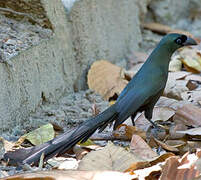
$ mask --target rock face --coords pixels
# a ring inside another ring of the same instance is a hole
[[[38,7],[43,7],[46,15],[53,28],[54,34],[49,40],[43,41],[38,45],[30,48],[22,52],[10,60],[12,63],[13,68],[3,62],[0,65],[0,132],[6,130],[10,130],[14,127],[30,123],[27,119],[30,112],[34,111],[37,106],[44,100],[55,100],[65,92],[73,92],[73,86],[76,76],[76,69],[73,54],[73,49],[71,41],[67,22],[64,9],[62,3],[56,0],[55,0],[55,4],[47,0],[42,1],[38,1]],[[18,2],[14,0],[6,1],[11,4],[15,3],[22,5],[22,0]],[[21,15],[29,15],[27,10],[26,12],[19,12],[14,16]],[[6,5],[1,7],[12,12],[11,6]],[[33,10],[30,3],[29,9]]]
[[[72,0],[68,0],[67,7],[67,15],[61,1],[55,0],[8,0],[6,1],[0,1],[0,13],[16,20],[22,20],[25,18],[30,23],[39,25],[39,26],[51,29],[53,33],[52,37],[48,40],[43,41],[39,44],[19,53],[19,55],[11,59],[13,68],[3,63],[0,66],[0,132],[11,129],[16,126],[22,126],[31,123],[28,118],[29,113],[34,111],[37,106],[44,101],[55,101],[65,92],[71,92],[82,89],[87,87],[85,81],[87,69],[92,62],[98,59],[106,59],[117,62],[123,59],[132,51],[136,50],[141,39],[139,16],[143,16],[146,11],[146,0],[141,1],[139,4],[137,0]]]
[[[140,24],[139,19],[139,7],[135,0],[130,0],[122,1],[120,0],[84,0],[80,1],[76,1],[69,14],[70,21],[72,25],[72,40],[75,50],[75,58],[78,65],[80,69],[84,70],[78,76],[77,88],[80,89],[86,87],[86,83],[85,79],[88,66],[94,61],[98,59],[107,59],[116,62],[125,58],[131,52],[138,49],[138,44],[141,40]]]
[[[188,31],[197,37],[201,37],[200,33],[201,23],[201,1],[199,0],[176,0],[178,1],[172,0],[153,0],[151,1],[150,1],[148,6],[150,10],[147,15],[145,19],[147,21],[156,21],[163,24],[168,25],[174,28],[178,29],[182,29]]]
[[[188,17],[189,15],[189,4],[190,0],[152,0],[149,5],[149,7],[156,21],[165,24],[170,25],[177,22],[179,19]]]

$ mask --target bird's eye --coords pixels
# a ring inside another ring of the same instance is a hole
[[[175,40],[176,44],[181,45],[187,40],[187,37],[184,35],[183,35],[179,37]]]
[[[182,41],[179,37],[177,40],[176,38],[176,43],[180,45],[182,44]]]

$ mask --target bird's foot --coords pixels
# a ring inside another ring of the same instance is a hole
[[[152,125],[154,128],[159,130],[160,129],[162,128],[157,125],[157,124],[150,120],[148,120]]]
[[[166,130],[163,126],[159,125],[158,125],[152,121],[148,121],[153,125],[151,126],[150,127],[147,132],[147,137],[151,137],[151,136],[155,138],[159,139],[165,135],[166,134]]]

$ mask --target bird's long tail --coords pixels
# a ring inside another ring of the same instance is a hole
[[[37,164],[39,161],[42,154],[43,152],[46,160],[52,157],[63,153],[80,141],[85,142],[98,128],[100,132],[101,131],[110,123],[116,119],[117,115],[116,111],[115,110],[115,105],[113,105],[98,115],[84,122],[73,131],[69,133],[70,132],[66,132],[58,136],[52,140],[40,145],[30,148],[22,149],[18,149],[14,151],[7,152],[4,156],[5,161],[6,159],[11,164],[24,164],[22,163],[33,164],[31,163]]]

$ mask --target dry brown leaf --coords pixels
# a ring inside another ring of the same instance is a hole
[[[177,110],[173,118],[174,122],[178,124],[182,124],[190,126],[197,127],[201,126],[201,109],[191,104],[187,104],[189,105],[185,105]]]
[[[79,145],[75,145],[73,148],[73,152],[75,153],[76,157],[77,160],[81,160],[84,156],[90,152],[89,150],[85,149],[84,149]]]
[[[138,162],[131,164],[131,166],[123,172],[129,172],[131,174],[135,174],[132,172],[138,169],[142,169],[148,167],[150,167],[150,163],[147,161],[143,162]]]
[[[60,126],[60,125],[55,122],[51,122],[52,125],[55,131],[55,133],[58,132],[56,133],[63,132],[64,131],[63,127]]]
[[[152,120],[153,122],[159,120],[166,121],[170,119],[175,113],[175,112],[172,108],[166,107],[155,107],[153,111],[153,115]],[[150,123],[145,117],[143,112],[135,121],[135,123],[136,127],[137,127],[142,130],[147,131],[148,127],[149,129]]]
[[[6,140],[2,137],[0,137],[0,140],[3,144],[3,146],[6,152],[11,151],[12,151],[12,150],[15,145],[15,143],[11,142],[10,142]]]
[[[195,149],[193,150],[197,149],[201,149],[201,142],[199,141],[187,141],[188,146],[191,152],[192,152],[191,149]]]
[[[84,146],[83,144],[79,145],[78,144],[74,146],[73,149],[74,154],[75,152],[76,158],[76,159],[80,160],[87,154],[91,151],[94,150],[98,150],[102,149],[102,147],[98,145],[88,145]]]
[[[147,29],[157,33],[165,35],[165,34],[172,33],[177,33],[184,34],[193,38],[193,35],[189,32],[177,29],[173,29],[170,27],[169,26],[158,23],[145,23],[141,25],[143,26],[142,27],[145,29]]]
[[[187,84],[186,85],[186,86],[190,91],[195,90],[198,86],[198,85],[195,81],[189,80]]]
[[[134,134],[139,136],[144,139],[146,138],[146,132],[134,126],[126,126],[125,132],[126,131],[125,135],[130,139],[131,139]]]
[[[197,157],[199,158],[195,163],[197,169],[201,174],[201,149],[197,149],[196,154]]]
[[[186,92],[190,89],[187,88],[187,85],[188,81],[184,80],[178,80],[174,82],[172,80],[170,85],[170,80],[168,83],[164,91],[164,95],[170,98],[173,98],[178,100],[182,100],[182,96],[180,95],[184,92]]]
[[[92,108],[92,116],[97,116],[100,112],[100,110],[95,103],[94,105],[93,103]]]
[[[182,140],[168,140],[164,142],[169,146],[173,147],[178,148],[186,144],[186,142]]]
[[[171,152],[168,152],[159,156],[155,159],[151,161],[150,162],[150,163],[152,166],[157,164],[163,162],[170,157],[171,157],[176,155]]]
[[[147,29],[152,31],[155,32],[162,34],[166,34],[171,31],[173,31],[171,30],[173,29],[168,26],[162,24],[156,23],[143,23],[142,26],[144,29]]]
[[[45,171],[28,173],[20,174],[12,176],[7,177],[2,179],[3,180],[37,180],[41,179],[46,180],[101,180],[106,178],[107,176],[107,179],[111,179],[126,180],[124,179],[130,180],[136,177],[128,174],[112,171],[74,171],[56,170],[52,170],[50,171]]]
[[[173,98],[178,100],[182,100],[181,93],[186,92],[189,90],[187,86],[188,80],[184,79],[189,75],[191,75],[191,73],[189,72],[182,71],[178,71],[176,72],[170,72],[168,78],[166,86],[163,94],[165,95],[163,96],[166,96],[170,98]]]
[[[128,83],[127,79],[125,78],[125,74],[123,69],[105,60],[101,60],[93,63],[88,73],[88,77],[87,75],[88,80],[88,84],[89,88],[102,95],[104,99],[108,100],[116,94],[119,95],[120,93]]]
[[[176,180],[187,179],[194,179],[194,178],[199,176],[200,174],[198,170],[197,169],[195,164],[198,159],[198,156],[195,154],[189,154],[187,153],[181,158],[174,156],[167,159],[165,164],[162,169],[162,173],[160,178],[161,180],[172,179]]]
[[[170,98],[162,96],[156,104],[156,106],[161,107],[168,107],[172,109],[177,110],[179,108],[180,108],[185,104],[190,104],[190,102],[186,101],[180,101]]]
[[[185,146],[181,147],[179,147],[180,153],[180,155],[185,153],[188,152],[194,152],[198,149],[201,149],[201,142],[199,141],[195,141],[191,140],[193,141],[187,141]]]
[[[201,71],[201,55],[200,51],[194,48],[184,48],[178,53],[180,54],[182,63],[184,64],[187,69],[187,71],[189,71],[195,73],[200,73]]]
[[[194,68],[189,66],[190,64],[191,66],[194,65],[196,68],[197,64],[194,64],[196,62],[191,61],[188,65],[184,63],[186,62],[182,61],[183,65],[186,70],[186,71],[191,72],[195,74],[199,74],[201,72],[199,71]]]
[[[188,91],[189,90],[186,85],[187,85],[188,81],[189,80],[184,80],[187,75],[191,74],[192,73],[181,71],[177,71],[179,72],[170,72],[168,78],[166,86],[163,94],[165,95],[163,96],[166,96],[170,98],[173,98],[178,100],[182,100],[181,93],[184,92]]]
[[[124,171],[133,163],[136,162],[145,161],[136,155],[130,152],[129,152],[123,148],[118,146],[115,146],[113,143],[109,142],[102,150],[92,151],[85,156],[80,163],[79,168],[79,170],[114,170],[123,172]]]
[[[131,142],[130,147],[132,153],[136,154],[143,159],[150,160],[148,159],[153,159],[154,157],[158,156],[156,152],[154,152],[151,148],[141,137],[137,135],[133,135],[132,138]]]
[[[158,164],[157,164],[153,166],[146,168],[136,170],[132,172],[129,173],[131,174],[135,174],[138,178],[139,179],[146,180],[144,179],[151,180],[158,180],[161,174],[161,170],[162,168],[160,163]]]
[[[141,162],[137,162],[132,164],[131,165],[125,172],[130,172],[130,174],[133,174],[136,170],[149,167],[152,166],[154,166],[160,163],[165,161],[168,158],[172,156],[174,156],[174,154],[172,153],[166,153],[164,154],[159,156],[155,159],[150,161]],[[152,167],[151,169],[153,169]],[[155,168],[154,170],[156,170]]]
[[[177,133],[186,134],[193,136],[195,136],[199,138],[201,138],[201,127],[197,127],[199,128],[193,128],[183,131],[177,131]]]
[[[135,126],[125,125],[127,124],[121,124],[114,132],[114,136],[118,137],[118,136],[122,137],[125,136],[129,139],[131,140],[131,139],[134,134],[137,135],[138,135],[144,139],[146,139],[146,132],[140,129]]]
[[[149,162],[139,163],[132,164],[129,169],[126,170],[126,172],[130,172],[130,174],[136,174],[138,177],[138,179],[151,179],[151,180],[155,179],[159,179],[159,177],[161,173],[161,167],[165,160],[170,157],[174,156],[174,154],[172,153],[167,153],[158,157],[154,160]],[[150,166],[152,167],[149,167]]]
[[[188,127],[184,124],[175,124],[171,126],[170,126],[169,130],[169,134],[168,139],[180,139],[184,137],[185,135],[186,134],[177,133],[177,131],[180,131],[187,130]]]
[[[177,148],[173,146],[171,146],[155,138],[154,139],[158,146],[160,146],[164,149],[168,151],[175,152],[179,152],[178,148]]]

